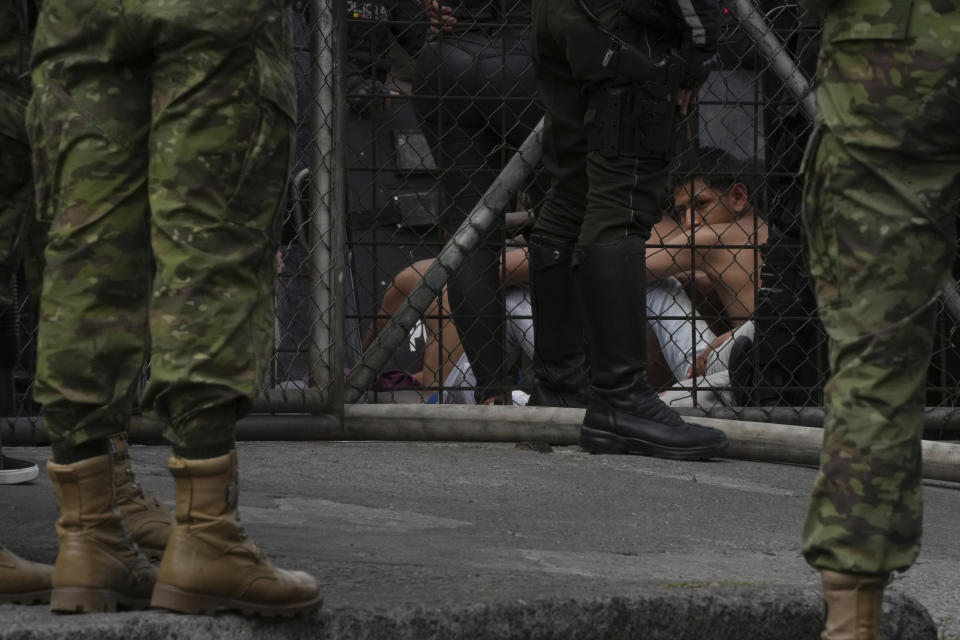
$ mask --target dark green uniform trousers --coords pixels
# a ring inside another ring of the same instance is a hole
[[[28,129],[34,148],[38,217],[50,223],[41,307],[36,394],[56,455],[125,430],[139,390],[135,386],[149,354],[149,379],[140,404],[167,421],[175,452],[188,457],[212,457],[231,448],[235,419],[246,411],[270,360],[278,214],[285,192],[295,113],[288,1],[195,2],[188,0],[46,0],[41,7],[32,60],[33,97],[28,112]]]

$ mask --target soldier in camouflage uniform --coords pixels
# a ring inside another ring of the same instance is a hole
[[[265,615],[291,614],[315,608],[322,602],[315,580],[305,573],[277,570],[245,534],[237,516],[237,472],[234,432],[236,419],[245,413],[268,360],[278,212],[285,192],[295,113],[288,7],[284,0],[238,3],[135,0],[46,0],[40,12],[31,64],[34,93],[28,111],[39,218],[50,225],[41,305],[36,392],[54,451],[48,470],[62,512],[57,524],[60,546],[54,573],[50,608],[59,611],[96,611],[153,606],[197,614],[229,609]],[[157,574],[130,541],[117,514],[108,437],[126,430],[135,399],[136,381],[148,351],[151,355],[150,378],[140,403],[166,421],[174,452],[168,464],[176,486],[176,521]]]
[[[872,1],[850,0],[828,4],[819,67],[819,126],[809,146],[805,163],[805,220],[810,262],[822,319],[830,340],[831,378],[826,388],[827,417],[822,458],[804,531],[804,552],[809,563],[822,572],[827,616],[825,640],[877,638],[883,587],[890,572],[907,569],[918,554],[921,530],[921,442],[925,376],[931,355],[938,295],[951,274],[956,239],[954,213],[960,193],[960,124],[955,113],[960,99],[960,4],[955,0]]]

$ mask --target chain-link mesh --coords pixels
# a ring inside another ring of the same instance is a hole
[[[339,412],[343,402],[526,403],[533,382],[533,331],[527,242],[549,179],[539,162],[541,116],[530,55],[531,17],[521,9],[505,11],[498,2],[450,15],[441,4],[411,0],[354,1],[321,0],[296,4],[293,10],[299,118],[290,193],[279,251],[274,362],[255,407],[262,412]],[[651,235],[647,255],[646,320],[648,376],[669,404],[687,412],[801,423],[819,422],[828,371],[825,340],[806,273],[802,242],[800,164],[813,124],[812,84],[820,29],[819,18],[781,0],[731,0],[726,4],[720,66],[701,88],[696,108],[680,123],[681,137],[662,220]],[[956,320],[942,309],[927,386],[928,434],[950,438],[960,423],[955,409],[960,362],[954,339]],[[17,358],[0,376],[5,413],[21,417],[37,415],[30,393],[35,365],[35,312],[22,276],[13,330],[2,334]]]
[[[343,50],[344,30],[335,26],[344,20],[342,3],[323,0],[297,3],[293,15],[294,54],[299,118],[297,125],[289,204],[282,225],[276,304],[277,313],[274,367],[254,410],[340,412],[343,375],[343,298],[340,294],[340,282],[344,276],[346,256],[342,225],[337,216],[343,209],[344,152],[338,147],[345,115],[337,66]]]
[[[405,21],[390,2],[377,5],[348,3],[347,40],[347,195],[348,257],[346,336],[348,366],[379,361],[353,398],[366,402],[476,402],[490,397],[524,403],[531,386],[534,341],[525,247],[546,179],[539,167],[529,167],[518,196],[498,212],[497,229],[477,233],[459,271],[473,269],[465,278],[440,269],[442,276],[425,288],[422,280],[443,246],[473,207],[484,205],[484,194],[539,115],[529,53],[530,24],[521,12],[458,13],[452,30],[422,18]],[[819,18],[791,4],[742,0],[726,5],[721,65],[701,88],[697,109],[681,125],[683,139],[671,182],[670,205],[650,241],[647,267],[660,270],[647,290],[649,377],[671,404],[720,414],[805,423],[818,420],[827,373],[826,346],[804,264],[800,218],[800,164],[813,124],[812,84],[820,29]],[[956,361],[952,318],[942,314],[928,393],[930,407],[952,407]],[[378,341],[398,311],[410,313],[410,294],[419,287],[430,290],[429,302],[411,305],[420,311],[409,330]],[[426,31],[427,44],[414,56],[402,46],[415,30]],[[503,396],[490,395],[478,376],[502,384]],[[480,371],[469,355],[490,360],[492,348],[498,362]],[[935,413],[941,428],[948,428],[952,412]],[[472,280],[479,293],[450,290]],[[490,270],[497,271],[498,294],[488,285]],[[373,348],[390,350],[389,356],[370,357]]]

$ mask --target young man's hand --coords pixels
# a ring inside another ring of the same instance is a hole
[[[689,369],[686,378],[692,378],[696,375],[706,375],[710,355],[730,339],[732,335],[733,331],[729,331],[715,338],[708,347],[698,354],[693,364]]]

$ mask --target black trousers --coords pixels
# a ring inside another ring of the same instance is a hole
[[[637,234],[647,239],[653,224],[659,220],[667,187],[667,160],[645,159],[642,154],[611,157],[588,148],[588,137],[597,114],[590,107],[590,95],[630,83],[602,64],[612,40],[590,20],[574,0],[552,0],[534,3],[534,31],[533,56],[540,100],[545,111],[543,165],[551,177],[551,185],[537,220],[536,231],[559,239],[586,244],[606,244],[624,236]],[[619,31],[620,0],[586,0],[609,31]],[[653,60],[662,57],[671,43],[653,33],[634,34],[636,46]]]

